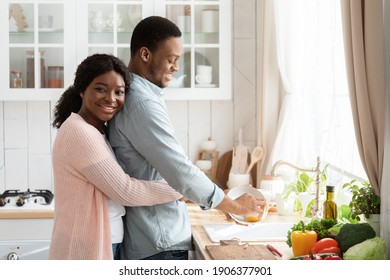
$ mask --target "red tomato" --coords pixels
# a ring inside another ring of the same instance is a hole
[[[341,251],[339,247],[327,247],[329,248],[325,248],[318,252],[318,253],[322,254],[327,253],[332,253],[341,254]]]
[[[338,247],[338,243],[335,239],[331,238],[323,238],[316,242],[312,248],[311,251],[313,254],[322,253],[326,253],[322,251],[324,250],[324,249],[332,247]]]

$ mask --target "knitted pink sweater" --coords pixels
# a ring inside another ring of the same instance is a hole
[[[52,155],[54,178],[55,203],[54,222],[49,257],[51,259],[112,259],[111,237],[107,203],[107,196],[120,204],[130,206],[153,205],[168,202],[180,198],[180,194],[175,191],[162,181],[142,181],[131,178],[125,173],[112,156],[103,137],[97,129],[87,123],[77,114],[72,114],[63,124],[59,130],[54,143]]]

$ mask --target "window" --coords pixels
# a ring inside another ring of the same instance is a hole
[[[345,65],[340,8],[340,4],[338,0],[323,1],[319,0],[302,0],[296,1],[276,0],[274,3],[278,65],[285,93],[282,101],[281,112],[279,116],[279,129],[272,152],[271,162],[282,159],[305,166],[315,163],[316,155],[320,156],[321,161],[329,163],[364,179],[367,178],[363,168],[357,148],[349,99]],[[337,178],[327,178],[331,181]]]

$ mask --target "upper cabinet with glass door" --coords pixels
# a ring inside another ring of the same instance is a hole
[[[231,0],[79,0],[2,0],[0,4],[0,35],[3,40],[0,49],[4,59],[0,67],[0,100],[57,100],[62,93],[72,82],[77,65],[90,54],[97,53],[110,53],[120,57],[127,65],[130,58],[130,39],[135,26],[142,18],[153,15],[165,16],[178,25],[182,32],[183,44],[183,53],[179,63],[180,69],[166,90],[166,99],[179,100],[211,100],[231,98],[231,71],[232,67],[231,38]]]
[[[132,32],[136,24],[142,19],[145,2],[153,5],[153,1],[136,1],[106,0],[98,1],[82,0],[77,3],[78,18],[79,22],[77,32],[79,48],[78,54],[79,59],[95,53],[108,53],[117,56],[123,60],[127,66],[130,56],[130,49],[129,44]]]
[[[72,63],[72,45],[74,41],[71,37],[66,35],[64,22],[65,12],[71,10],[71,2],[55,0],[47,0],[43,1],[1,1],[1,28],[0,32],[5,40],[1,47],[6,58],[0,67],[1,90],[0,95],[0,100],[56,100],[64,90],[64,85],[73,78],[68,75],[74,72],[75,63]],[[70,59],[65,59],[66,55]]]
[[[179,62],[180,69],[175,75],[169,86],[165,91],[165,99],[178,100],[200,100],[231,99],[231,56],[231,0],[210,0],[206,1],[194,0],[153,0],[132,0],[103,1],[84,0],[78,2],[77,12],[79,21],[77,41],[81,44],[78,48],[78,53],[81,57],[100,52],[113,54],[120,57],[127,65],[131,56],[129,48],[132,32],[136,24],[143,18],[153,15],[157,15],[166,17],[178,25],[182,32],[183,44],[183,54]]]
[[[231,45],[232,19],[231,0],[222,0],[218,1],[214,0],[204,1],[197,0],[179,1],[168,1],[160,1],[165,3],[165,13],[158,12],[177,24],[181,30],[183,35],[183,54],[180,60],[180,70],[175,75],[177,83],[171,83],[167,91],[167,99],[231,99],[232,73],[231,74],[232,65],[232,50]]]

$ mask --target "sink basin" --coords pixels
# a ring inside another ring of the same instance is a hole
[[[213,242],[220,242],[220,240],[229,240],[237,237],[241,241],[287,241],[287,233],[292,227],[295,223],[260,223],[252,225],[246,226],[235,224],[207,224],[203,225],[205,231],[209,238]]]

